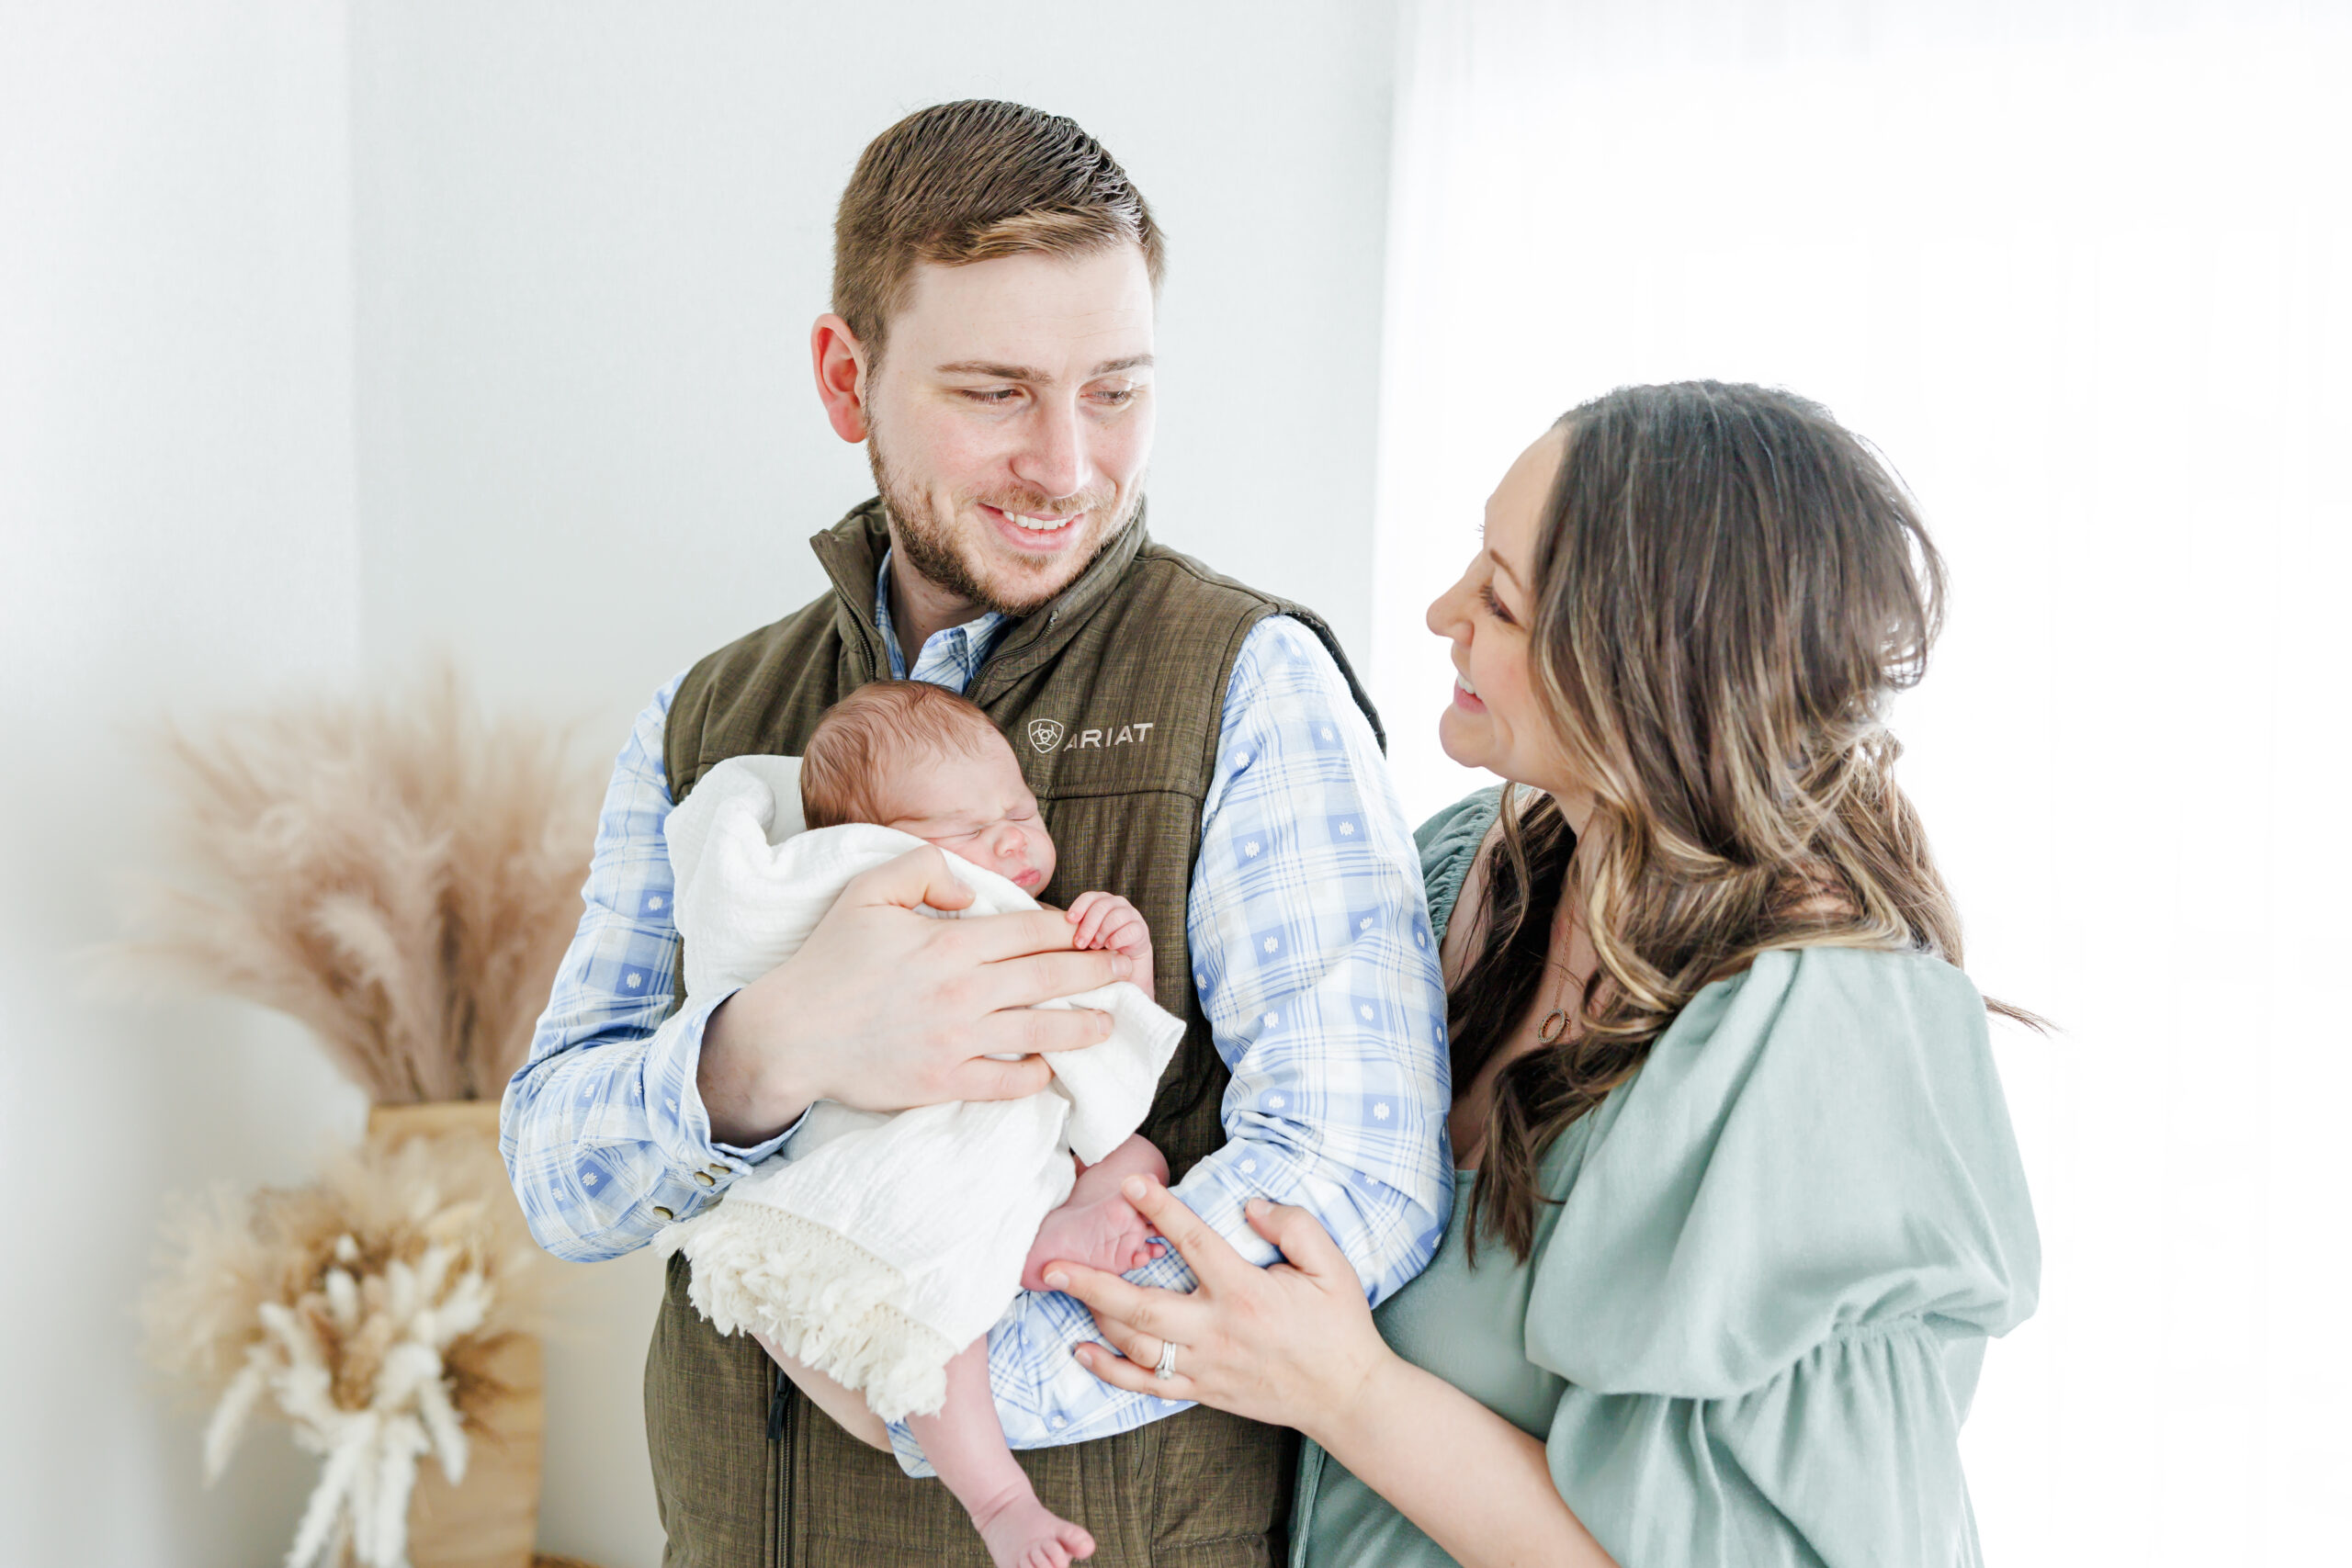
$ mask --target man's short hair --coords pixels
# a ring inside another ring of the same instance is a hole
[[[828,707],[805,745],[799,776],[803,822],[810,829],[855,822],[882,823],[890,816],[888,789],[897,779],[896,767],[912,752],[954,752],[969,755],[1001,734],[982,710],[961,695],[927,681],[876,681],[859,688]]]
[[[1013,103],[966,99],[917,111],[888,129],[865,147],[842,198],[836,217],[832,307],[870,353],[880,353],[889,319],[905,307],[918,263],[960,265],[1028,252],[1079,257],[1127,243],[1141,247],[1155,291],[1164,269],[1164,242],[1144,198],[1108,152],[1071,119]]]

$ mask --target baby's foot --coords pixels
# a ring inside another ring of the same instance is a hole
[[[1093,1538],[1084,1529],[1057,1517],[1024,1488],[985,1517],[974,1517],[996,1568],[1068,1568],[1073,1561],[1090,1558],[1096,1549]]]
[[[1046,1215],[1024,1262],[1021,1280],[1024,1290],[1046,1290],[1042,1271],[1056,1260],[1072,1261],[1109,1272],[1124,1274],[1165,1253],[1164,1246],[1151,1240],[1151,1226],[1133,1205],[1116,1194],[1091,1203],[1066,1204]]]

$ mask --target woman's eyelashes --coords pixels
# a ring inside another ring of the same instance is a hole
[[[1495,592],[1491,581],[1481,585],[1478,591],[1479,599],[1487,612],[1506,625],[1517,625],[1516,621]]]

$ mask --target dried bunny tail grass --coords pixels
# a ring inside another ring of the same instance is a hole
[[[164,1272],[145,1303],[150,1358],[215,1395],[202,1446],[207,1483],[220,1476],[265,1400],[290,1424],[296,1444],[322,1457],[321,1472],[287,1559],[289,1568],[311,1568],[327,1557],[369,1568],[406,1568],[406,1516],[420,1461],[430,1456],[453,1485],[467,1471],[473,1430],[488,1427],[491,1408],[511,1392],[490,1372],[497,1350],[514,1337],[540,1329],[537,1257],[492,1145],[474,1132],[371,1143],[335,1158],[312,1186],[257,1192],[240,1213],[222,1199],[180,1214]]]
[[[254,1337],[260,1303],[281,1296],[287,1272],[285,1249],[251,1224],[249,1201],[221,1183],[198,1200],[175,1195],[166,1208],[157,1269],[141,1305],[148,1360],[186,1382],[207,1401],[217,1399],[244,1364],[246,1348]]]
[[[310,700],[226,719],[203,737],[172,728],[164,738],[176,797],[173,825],[179,875],[144,889],[131,940],[115,952],[153,974],[286,1011],[315,1031],[331,1059],[379,1103],[495,1098],[526,1055],[531,1029],[576,921],[597,807],[595,778],[571,760],[566,737],[541,725],[486,718],[447,663],[401,696]]]
[[[439,1296],[454,1277],[479,1276],[480,1286],[447,1292],[445,1327],[461,1329],[447,1350],[450,1399],[459,1415],[477,1411],[505,1391],[485,1370],[508,1337],[544,1330],[538,1258],[492,1145],[474,1134],[411,1137],[393,1147],[375,1142],[334,1156],[315,1182],[295,1189],[265,1189],[241,1200],[221,1188],[167,1214],[160,1268],[141,1305],[149,1361],[216,1401],[231,1389],[267,1337],[266,1320],[277,1314],[324,1347],[334,1404],[345,1410],[364,1407],[393,1346],[386,1333],[409,1305],[401,1293]]]

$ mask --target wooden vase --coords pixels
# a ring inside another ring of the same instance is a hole
[[[431,1460],[421,1461],[409,1516],[409,1560],[413,1568],[531,1568],[537,1531],[544,1427],[543,1351],[537,1338],[516,1334],[499,1347],[488,1364],[508,1393],[468,1423],[469,1456],[463,1480],[453,1487]],[[372,1107],[367,1132],[371,1142],[395,1145],[415,1136],[457,1134],[478,1136],[494,1149],[498,1134],[498,1104],[492,1100]],[[510,1190],[492,1196],[513,1203]]]

